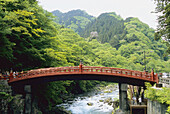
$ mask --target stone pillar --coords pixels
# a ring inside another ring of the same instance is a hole
[[[146,86],[144,86],[143,89],[141,97],[142,103],[146,102],[143,100],[145,99],[144,94],[145,89],[146,91]]]
[[[31,108],[32,110],[31,106],[32,108],[32,104],[31,100],[32,102],[31,95],[31,85],[26,85],[24,86],[25,96],[25,114],[31,114]]]
[[[127,88],[128,90],[127,84],[123,84],[119,83],[119,109],[123,112],[127,112],[128,110],[128,103],[127,92]]]

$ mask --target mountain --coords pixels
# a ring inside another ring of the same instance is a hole
[[[96,31],[98,34],[97,40],[102,43],[110,42],[110,45],[111,43],[113,47],[119,47],[117,46],[118,44],[117,40],[122,40],[122,39],[124,36],[126,31],[124,31],[124,20],[119,16],[115,14],[117,13],[112,12],[110,13],[104,13],[100,15],[97,19],[87,25],[85,29],[80,33],[81,35],[81,36],[85,37],[89,37],[91,33],[92,32]]]
[[[82,37],[88,38],[89,36],[90,41],[93,37],[92,33],[96,32],[97,36],[96,38],[99,42],[104,43],[109,43],[114,47],[117,49],[123,44],[131,43],[132,42],[137,41],[141,41],[145,44],[148,44],[148,46],[150,42],[154,40],[154,30],[150,28],[149,27],[148,25],[140,21],[138,18],[130,17],[126,19],[125,20],[115,13],[113,12],[109,13],[104,13],[100,15],[97,19],[88,24],[84,30],[80,33]]]
[[[142,58],[143,54],[142,53],[146,50],[148,54],[151,50],[153,53],[153,51],[163,59],[168,61],[167,57],[163,57],[163,54],[166,49],[166,46],[164,45],[159,41],[155,41],[154,38],[154,29],[151,28],[146,24],[140,21],[138,18],[130,17],[124,20],[121,16],[118,15],[114,12],[104,13],[99,16],[99,17],[95,18],[92,16],[88,15],[85,11],[79,10],[73,10],[66,13],[63,13],[58,10],[51,12],[58,17],[56,20],[57,22],[65,26],[66,28],[70,28],[80,34],[80,36],[85,37],[86,41],[90,42],[94,39],[96,39],[99,43],[103,44],[108,43],[114,48],[116,48],[121,56],[128,58],[133,58],[133,56],[137,56],[139,55],[142,56],[138,58]],[[139,61],[143,61],[141,59],[136,61],[138,63]],[[157,59],[156,55],[154,59]]]
[[[53,15],[56,16],[56,20],[55,21],[60,24],[67,28],[71,28],[73,30],[78,33],[82,31],[88,23],[95,19],[96,18],[88,14],[84,11],[77,9],[79,10],[73,10],[66,13],[63,13],[58,10],[52,11]]]

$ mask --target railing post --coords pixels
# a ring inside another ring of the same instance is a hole
[[[132,71],[130,71],[130,76],[132,76]]]
[[[152,67],[151,78],[151,80],[154,81],[154,71]]]
[[[91,72],[93,72],[93,68],[91,68]]]
[[[102,72],[102,68],[100,68],[100,72]]]
[[[12,80],[14,77],[13,76],[13,72],[10,72],[9,79],[8,81]]]
[[[79,70],[79,72],[82,72],[82,65],[83,67],[82,61],[80,61]]]
[[[156,80],[157,85],[159,83],[158,74],[157,75],[157,72],[155,76]]]

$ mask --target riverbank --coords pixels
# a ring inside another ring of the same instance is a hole
[[[77,102],[83,101],[84,105],[83,103],[82,107],[85,107],[90,110],[96,107],[98,107],[100,108],[95,110],[102,110],[106,109],[110,111],[113,109],[112,104],[113,99],[111,99],[114,94],[114,90],[115,92],[117,88],[117,84],[109,83],[109,84],[105,82],[101,82],[99,85],[99,83],[89,91],[82,94],[63,94],[61,98],[62,99],[62,103],[59,105],[51,107],[50,110],[49,110],[48,106],[47,108],[43,107],[46,105],[42,102],[40,103],[43,105],[39,105],[40,102],[38,101],[37,97],[34,97],[32,101],[33,106],[33,112],[41,114],[42,113],[47,112],[51,114],[69,114],[74,113],[71,108],[72,106],[75,110],[75,106]],[[7,112],[10,110],[13,112],[23,112],[24,110],[24,100],[22,95],[19,95],[19,97],[15,96],[11,97],[14,98],[10,102],[9,104],[14,104],[15,107],[12,108],[12,107],[10,109],[6,108],[6,111],[1,110],[3,111],[1,112]],[[9,87],[6,83],[2,85],[5,85]],[[2,106],[8,107],[7,103],[6,105]],[[18,101],[22,101],[21,103]],[[37,90],[36,93],[38,92]],[[19,105],[21,104],[22,106]],[[63,105],[66,104],[68,105]],[[77,105],[80,106],[82,105]],[[9,105],[11,106],[13,105]],[[11,92],[11,89],[10,90]]]

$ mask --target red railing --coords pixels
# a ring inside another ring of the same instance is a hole
[[[45,68],[32,70],[26,71],[22,73],[15,74],[11,74],[7,76],[3,75],[4,76],[0,76],[0,80],[3,79],[8,79],[8,81],[9,83],[21,80],[33,78],[47,76],[65,75],[72,74],[93,74],[104,75],[119,76],[123,77],[132,78],[143,80],[151,82],[155,82],[158,83],[158,78],[157,74],[155,75],[153,71],[151,73],[138,71],[131,70],[125,69],[116,68],[108,67],[102,67],[86,66],[82,66],[82,64],[78,65],[80,66],[68,67],[61,67]]]

